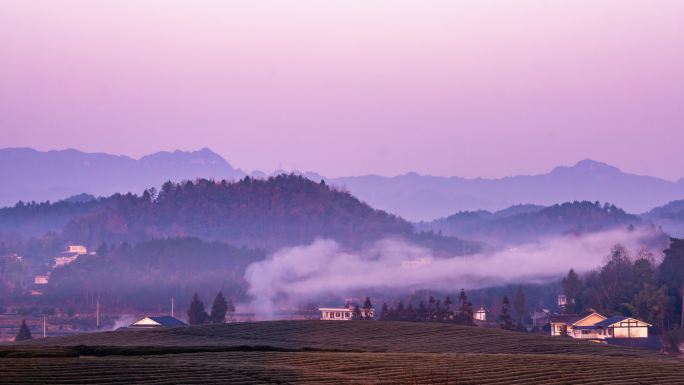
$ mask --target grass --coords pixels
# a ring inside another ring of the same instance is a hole
[[[271,322],[219,325],[138,331],[123,331],[58,337],[0,349],[0,383],[214,383],[249,384],[255,383],[404,384],[637,384],[684,384],[684,363],[653,352],[550,337],[445,324],[389,322],[275,321]]]

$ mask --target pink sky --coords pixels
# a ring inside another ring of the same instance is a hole
[[[331,176],[373,173],[392,175],[412,170],[427,174],[495,177],[513,174],[544,172],[554,166],[591,158],[611,163],[627,171],[674,179],[684,176],[684,0],[399,1],[348,0],[344,1],[19,1],[0,1],[0,147],[28,146],[40,149],[74,148],[138,156],[158,150],[212,148],[239,168],[269,171],[279,167],[312,170]]]

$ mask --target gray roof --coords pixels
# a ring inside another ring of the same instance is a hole
[[[631,317],[619,316],[613,316],[595,324],[594,326],[603,327],[609,327],[609,326],[622,321],[629,319]]]
[[[174,317],[168,316],[150,316],[152,317],[147,317],[149,318],[163,326],[181,326],[186,325],[185,323],[179,320]]]

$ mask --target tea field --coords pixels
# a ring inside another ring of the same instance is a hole
[[[684,384],[684,362],[653,352],[604,345],[588,342],[488,329],[429,323],[375,322],[274,321],[269,322],[199,326],[139,331],[121,331],[50,338],[0,348],[0,383],[138,383],[155,384],[178,383],[282,384],[585,384]]]

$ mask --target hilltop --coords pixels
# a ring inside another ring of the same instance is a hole
[[[381,321],[275,321],[267,322],[184,327],[158,330],[120,331],[51,338],[0,349],[0,369],[6,382],[20,381],[24,383],[57,382],[127,382],[154,383],[163,378],[164,383],[367,383],[372,384],[473,383],[548,384],[553,382],[564,383],[570,378],[579,383],[598,382],[615,384],[650,383],[678,383],[684,375],[684,364],[664,356],[642,350],[600,345],[589,342],[448,324]]]

